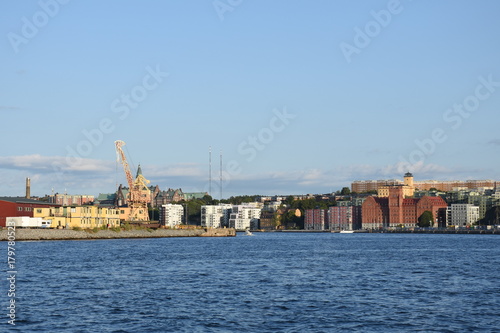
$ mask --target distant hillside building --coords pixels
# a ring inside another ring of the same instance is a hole
[[[415,190],[413,178],[413,176],[411,173],[407,172],[404,176],[404,180],[402,185],[396,184],[401,187],[403,191],[403,196],[406,198],[413,197]],[[392,186],[396,186],[394,185],[384,185],[379,187],[377,191],[379,197],[389,197],[389,190]]]
[[[367,198],[362,205],[362,228],[367,229],[374,229],[395,227],[402,226],[409,228],[417,226],[418,219],[424,211],[431,211],[435,220],[434,227],[442,227],[445,225],[447,204],[441,197],[433,197],[425,196],[419,199],[409,198],[405,198],[403,185],[394,185],[389,188],[389,196],[380,198],[372,196]]]
[[[115,193],[100,193],[96,199],[94,203],[97,205],[102,206],[117,206],[116,203],[117,194]]]
[[[432,180],[414,181],[412,176],[413,186],[416,190],[425,191],[433,188],[439,191],[444,191],[446,192],[461,189],[473,189],[486,188],[493,189],[497,187],[500,183],[493,180],[473,180],[461,181],[457,180],[451,181],[442,181]],[[390,179],[392,180],[373,180],[355,181],[351,183],[351,191],[361,193],[372,191],[377,191],[381,188],[388,185],[409,185],[405,176],[405,181]]]
[[[49,202],[54,204],[67,206],[68,205],[77,205],[79,206],[93,203],[95,199],[93,195],[73,195],[61,194],[57,193],[49,196]]]

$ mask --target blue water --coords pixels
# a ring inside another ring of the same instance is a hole
[[[6,281],[1,282],[2,306],[5,315],[0,331],[43,332],[376,332],[500,332],[500,236],[494,235],[358,234],[256,233],[253,237],[240,234],[233,238],[178,238],[78,241],[16,242],[17,268],[17,290],[16,326],[7,325]],[[3,241],[0,249],[6,254],[6,245]]]

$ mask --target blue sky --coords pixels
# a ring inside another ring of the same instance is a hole
[[[0,160],[0,195],[24,195],[24,177],[32,177],[32,195],[52,193],[94,194],[114,191],[117,184],[126,182],[121,165],[117,165],[114,140],[125,140],[130,163],[135,167],[140,163],[146,178],[163,189],[170,187],[191,191],[208,191],[208,148],[212,146],[212,196],[219,198],[219,153],[223,151],[223,197],[241,194],[327,193],[349,185],[353,180],[402,178],[403,172],[412,171],[416,179],[500,179],[500,135],[498,131],[500,84],[499,1],[298,1],[229,0],[211,1],[40,1],[1,1],[0,6],[0,118],[2,122]]]

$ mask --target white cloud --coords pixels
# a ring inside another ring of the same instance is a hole
[[[49,173],[54,172],[108,172],[113,169],[113,163],[111,162],[93,159],[77,158],[70,158],[58,156],[43,156],[39,154],[35,154],[31,155],[0,157],[0,168],[4,169],[27,170],[35,172],[45,172]]]

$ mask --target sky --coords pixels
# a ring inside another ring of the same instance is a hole
[[[500,134],[498,130],[500,99],[500,19],[500,2],[493,0],[476,1],[450,0],[331,1],[279,0],[94,1],[62,0],[19,1],[0,1],[0,142],[0,195],[8,196],[24,195],[25,177],[31,177],[31,194],[37,196],[54,193],[95,195],[114,192],[118,184],[127,184],[123,168],[116,158],[115,141],[121,139],[133,174],[140,163],[145,177],[162,189],[181,188],[186,192],[209,191],[214,198],[221,198],[220,177],[222,173],[222,199],[233,195],[329,193],[350,185],[353,180],[378,179],[400,179],[409,170],[417,180],[449,180],[488,179],[500,180]]]

